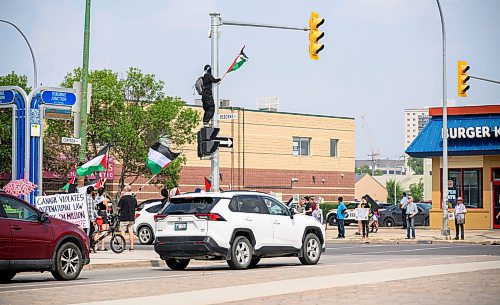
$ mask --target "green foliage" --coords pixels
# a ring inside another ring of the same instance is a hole
[[[0,112],[0,173],[11,173],[12,171],[11,165],[12,157],[12,113],[11,109],[1,109]],[[17,86],[22,88],[28,95],[31,90],[27,83],[27,77],[24,75],[18,75],[14,72],[6,75],[0,76],[0,86]]]
[[[388,193],[387,202],[390,203],[398,203],[400,198],[402,197],[403,189],[399,182],[396,182],[396,186],[394,185],[395,184],[395,180],[393,179],[391,179],[386,181],[386,189]],[[396,187],[396,200],[394,198],[394,188]]]
[[[327,221],[326,216],[328,212],[332,209],[336,209],[338,207],[338,203],[322,203],[320,206],[322,210],[325,222]]]
[[[371,175],[372,173],[372,172],[369,166],[365,164],[361,167],[359,167],[355,169],[355,173],[360,174],[366,173]],[[384,172],[383,171],[379,169],[375,169],[374,174],[374,176],[380,176],[384,174]]]
[[[423,173],[423,159],[421,158],[417,158],[409,157],[407,162],[409,167],[418,175],[422,175]]]
[[[421,178],[420,181],[418,183],[414,183],[409,186],[410,192],[414,200],[414,202],[418,202],[422,201],[424,192],[424,184]]]
[[[196,136],[194,130],[199,123],[199,116],[197,112],[184,106],[184,102],[178,98],[170,97],[165,97],[163,91],[164,83],[155,79],[153,74],[144,74],[138,69],[130,67],[126,79],[120,80],[117,74],[108,69],[89,72],[89,81],[92,85],[91,112],[88,118],[88,139],[87,156],[91,157],[97,153],[101,146],[107,143],[111,144],[110,153],[123,168],[118,172],[120,191],[124,188],[126,178],[132,178],[133,182],[141,175],[151,175],[145,164],[149,147],[161,137],[167,136],[169,140],[173,151],[182,150],[182,146],[193,142]],[[182,165],[186,163],[186,158],[181,155],[157,176],[157,181],[168,187],[178,184],[179,176]],[[62,84],[63,87],[72,87],[73,81],[81,81],[81,69],[77,68],[72,72],[67,74]],[[64,132],[57,127],[61,122],[51,121],[48,125],[55,125],[50,131],[59,136]]]

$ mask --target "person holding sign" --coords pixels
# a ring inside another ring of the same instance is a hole
[[[367,195],[366,195],[362,197],[361,202],[359,214],[358,218],[362,219],[361,220],[363,241],[364,239],[365,243],[369,243],[369,226],[368,228],[369,223],[369,219],[371,216],[370,208],[370,204],[368,201]]]
[[[413,202],[413,198],[410,196],[408,196],[408,203],[406,209],[407,239],[410,239],[410,228],[412,235],[412,239],[415,239],[415,221],[414,216],[418,214],[417,204]]]

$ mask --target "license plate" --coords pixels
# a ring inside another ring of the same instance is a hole
[[[176,222],[174,226],[174,230],[176,231],[180,231],[188,229],[187,228],[187,223],[185,222]]]

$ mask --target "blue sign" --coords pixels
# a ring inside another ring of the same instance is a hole
[[[10,104],[14,99],[14,92],[11,90],[7,90],[5,91],[0,91],[0,104]]]
[[[76,96],[75,94],[70,92],[50,91],[44,91],[42,94],[42,99],[45,104],[64,105],[71,106],[75,104],[76,100]]]

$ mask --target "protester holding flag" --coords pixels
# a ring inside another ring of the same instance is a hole
[[[98,152],[96,156],[84,164],[78,167],[76,172],[78,176],[87,176],[97,171],[105,171],[107,166],[107,155],[110,145],[108,144]]]
[[[212,91],[212,84],[220,82],[222,80],[219,78],[214,78],[212,74],[211,67],[210,65],[205,65],[204,70],[205,74],[203,76],[203,90],[201,94],[202,98],[203,108],[205,112],[203,118],[203,122],[204,126],[209,126],[210,121],[213,117],[215,110],[215,106]]]

